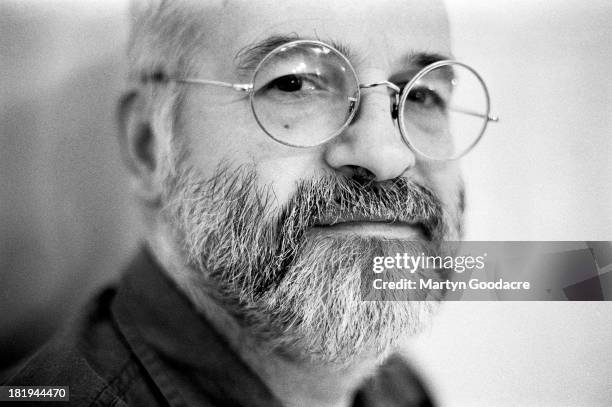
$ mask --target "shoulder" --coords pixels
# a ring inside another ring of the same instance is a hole
[[[108,287],[87,304],[84,310],[34,355],[25,364],[6,384],[24,386],[69,386],[70,405],[88,406],[93,405],[111,405],[118,406],[125,405],[122,401],[122,396],[139,378],[139,368],[137,362],[131,355],[128,348],[115,328],[110,313],[110,306],[116,291],[114,287]]]

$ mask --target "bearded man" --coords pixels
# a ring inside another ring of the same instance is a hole
[[[460,239],[464,194],[457,160],[478,142],[488,121],[488,95],[480,77],[470,66],[452,60],[447,18],[442,4],[428,0],[350,1],[149,1],[134,3],[129,56],[131,87],[120,103],[120,143],[147,226],[143,248],[120,282],[104,290],[73,325],[43,348],[10,383],[20,385],[70,385],[70,402],[76,405],[263,405],[267,406],[432,405],[431,396],[402,358],[393,354],[399,344],[429,323],[436,301],[364,301],[364,283],[371,275],[373,258],[398,254],[440,253],[444,241]],[[472,80],[485,102],[480,110],[456,104],[456,87]],[[475,121],[473,127],[452,118],[459,113]]]

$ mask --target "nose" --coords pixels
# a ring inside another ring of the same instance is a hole
[[[390,104],[391,100],[395,100],[395,94],[390,99],[390,89],[385,86],[376,86],[363,86],[359,109],[351,123],[344,132],[331,142],[325,151],[324,159],[329,166],[349,177],[363,179],[370,181],[382,181],[396,178],[404,174],[415,165],[415,157],[413,153],[404,142],[392,114],[394,104]]]

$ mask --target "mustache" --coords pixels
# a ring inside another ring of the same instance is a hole
[[[443,204],[433,191],[421,184],[406,178],[400,178],[384,181],[363,183],[353,179],[328,175],[317,179],[301,180],[293,196],[280,212],[278,226],[284,233],[302,233],[309,228],[353,221],[401,222],[419,227],[428,240],[439,240],[444,234],[446,230]]]
[[[272,256],[266,263],[274,264],[276,272],[263,273],[255,290],[259,295],[279,285],[285,273],[294,263],[305,243],[305,235],[310,228],[321,225],[328,225],[353,220],[362,220],[396,222],[403,222],[420,227],[426,239],[434,245],[439,245],[447,230],[442,203],[432,191],[423,185],[405,178],[376,182],[362,183],[355,180],[330,175],[313,179],[307,179],[300,181],[294,194],[277,215],[276,222],[269,223],[268,235],[275,244]]]

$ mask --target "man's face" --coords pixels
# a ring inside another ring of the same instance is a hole
[[[428,304],[415,302],[360,302],[360,275],[372,270],[372,257],[407,252],[435,251],[439,241],[457,239],[460,233],[462,197],[461,179],[456,162],[433,162],[419,156],[408,148],[390,114],[390,92],[383,87],[362,90],[361,105],[353,121],[336,139],[310,149],[285,146],[268,137],[254,119],[247,97],[225,87],[191,86],[186,91],[175,132],[183,153],[166,175],[165,215],[190,266],[197,274],[211,277],[217,288],[216,297],[261,340],[296,357],[328,361],[349,361],[354,354],[383,351],[406,333],[416,332],[431,308]],[[253,73],[237,69],[237,55],[273,35],[338,44],[350,51],[349,59],[361,83],[385,81],[406,83],[421,66],[416,66],[419,53],[450,55],[447,21],[442,6],[429,0],[312,2],[294,1],[229,2],[226,6],[201,5],[199,1],[185,1],[184,6],[201,15],[206,39],[198,56],[196,77],[234,83],[249,83]]]

